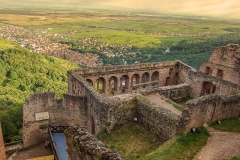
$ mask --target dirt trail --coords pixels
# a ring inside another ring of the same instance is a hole
[[[209,131],[211,136],[208,139],[207,145],[195,156],[194,160],[217,160],[230,159],[235,156],[238,157],[240,157],[240,133],[225,132],[219,131],[209,127],[207,127]]]
[[[153,94],[146,96],[145,97],[157,104],[167,109],[172,111],[174,113],[179,116],[183,113],[174,107],[173,106],[173,105],[165,101],[165,98],[158,94],[159,93],[154,93],[156,94]]]

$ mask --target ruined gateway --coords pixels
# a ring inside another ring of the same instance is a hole
[[[23,139],[24,147],[30,146],[48,138],[48,133],[40,131],[39,127],[43,125],[69,125],[74,124],[86,127],[92,135],[96,135],[105,127],[109,132],[115,128],[135,120],[139,123],[145,126],[153,133],[159,136],[164,141],[170,139],[173,134],[189,132],[190,128],[202,126],[204,122],[209,122],[231,117],[236,117],[240,115],[240,45],[236,44],[230,44],[226,46],[216,48],[207,62],[203,63],[201,67],[197,70],[177,60],[175,61],[117,66],[98,67],[83,69],[78,69],[68,73],[68,93],[64,94],[62,100],[57,100],[54,93],[37,93],[29,96],[29,100],[23,105]],[[193,99],[187,102],[183,111],[176,110],[172,105],[185,97],[192,97]]]

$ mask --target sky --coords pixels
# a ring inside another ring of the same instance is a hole
[[[57,2],[71,2],[89,4],[89,3],[93,4],[110,5],[129,8],[138,9],[150,10],[155,11],[173,13],[188,13],[198,15],[205,15],[225,17],[234,18],[240,18],[240,0],[58,0]],[[26,0],[29,1],[44,1],[55,2],[57,1],[55,0]]]

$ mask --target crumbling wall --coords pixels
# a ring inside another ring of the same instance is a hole
[[[44,141],[48,138],[48,134],[46,129],[47,125],[59,125],[82,124],[86,124],[86,107],[85,103],[87,98],[74,95],[63,94],[63,100],[57,100],[55,94],[56,93],[35,93],[37,94],[30,95],[28,101],[24,103],[23,108],[23,139],[24,147],[30,146],[39,142]]]
[[[41,131],[40,126],[47,125],[49,124],[49,116],[48,118],[49,112],[49,107],[56,105],[56,98],[55,93],[37,93],[39,94],[34,94],[29,96],[29,100],[23,104],[23,142],[25,147],[32,145],[45,140],[48,138],[47,130],[42,130]],[[41,120],[36,121],[35,113],[41,113],[45,111],[45,117]]]
[[[6,160],[6,155],[4,145],[3,137],[2,133],[1,122],[0,125],[0,156],[2,160]]]
[[[186,84],[182,84],[170,86],[166,86],[158,88],[158,93],[161,95],[165,96],[165,97],[175,101],[180,100],[185,97],[189,96],[190,92],[190,85],[185,83]]]
[[[182,84],[186,83],[188,79],[188,75],[190,71],[196,72],[196,69],[180,61],[178,61],[178,63],[176,65],[178,75],[177,79],[178,77],[178,82],[175,84]]]
[[[115,106],[110,109],[110,112],[111,114],[109,118],[109,121],[112,122],[110,128],[117,128],[123,125],[133,121],[134,117],[137,117],[137,104],[135,96],[139,95],[141,94],[125,94],[123,95],[114,96],[116,97],[114,98],[118,99],[118,103],[115,103]]]
[[[187,106],[183,112],[182,116],[182,120],[186,120],[182,123],[186,125],[185,131],[189,131],[191,127],[197,127],[201,126],[206,122],[212,122],[218,120],[224,119],[225,118],[236,117],[240,116],[240,93],[237,93],[239,94],[229,96],[209,95],[200,97],[196,99],[191,100],[187,102]]]
[[[159,137],[163,142],[170,139],[172,136],[176,131],[176,127],[177,121],[179,117],[170,111],[160,106],[158,106],[147,99],[143,97],[138,97],[137,100],[137,119],[139,123],[145,126],[146,126],[147,129]]]
[[[216,48],[211,55],[208,61],[202,64],[200,68],[199,67],[200,72],[202,72],[208,75],[213,75],[211,76],[219,77],[223,79],[233,83],[238,84],[240,83],[240,45],[236,44],[229,44],[226,46],[221,46]]]
[[[207,75],[204,75],[206,74],[200,72],[196,72],[190,71],[187,83],[190,84],[191,92],[190,90],[191,96],[195,98],[201,96],[202,87],[204,82],[209,82],[215,85],[215,92],[213,93],[220,95],[225,95],[225,96],[233,94],[238,92],[240,88],[239,84],[235,84],[227,81],[220,78],[215,77]]]
[[[73,125],[65,131],[65,137],[66,135],[68,149],[67,151],[69,156],[71,160],[108,160],[106,159],[113,160],[122,160],[124,159],[122,155],[117,151],[112,149],[107,148],[102,142],[97,139],[90,133],[88,131],[86,128],[80,127]]]

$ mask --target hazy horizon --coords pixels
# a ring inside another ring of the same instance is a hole
[[[204,0],[200,1],[196,0],[174,0],[176,1],[162,0],[160,2],[157,0],[123,0],[119,1],[111,0],[60,0],[57,2],[53,0],[25,0],[25,2],[50,2],[54,3],[65,2],[72,2],[80,4],[91,4],[110,5],[118,7],[121,7],[133,9],[147,10],[163,12],[174,13],[190,14],[197,15],[215,16],[219,17],[240,18],[240,3],[238,3],[238,0]],[[3,2],[5,3],[18,2],[20,1],[12,0],[7,1],[9,2]],[[1,1],[6,1],[4,0],[0,0]]]

